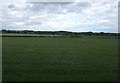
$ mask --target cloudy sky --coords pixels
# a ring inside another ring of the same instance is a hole
[[[98,3],[90,2],[21,2],[17,3],[7,3],[3,5],[2,16],[2,29],[17,30],[37,30],[44,31],[57,31],[62,30],[67,31],[84,32],[88,31],[99,32],[118,32],[118,3],[116,2],[102,2]]]

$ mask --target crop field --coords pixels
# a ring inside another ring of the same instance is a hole
[[[2,40],[3,66],[3,81],[117,81],[118,79],[118,39],[112,39],[92,38],[54,38],[46,37],[48,38],[42,37],[3,37]]]
[[[20,34],[16,33],[18,34],[12,33],[6,33],[8,34],[3,33],[5,34],[0,34],[0,36],[7,37],[43,37],[41,36],[46,37],[51,37],[56,36],[54,37],[60,36],[62,35],[49,35],[41,34],[43,35],[39,34]]]

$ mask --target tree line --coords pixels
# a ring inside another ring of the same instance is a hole
[[[118,33],[112,33],[98,32],[76,32],[62,31],[40,31],[26,30],[20,30],[22,31],[18,30],[8,30],[2,29],[4,30],[0,30],[0,32],[5,33],[11,33],[24,34],[39,34],[52,35],[58,35],[69,36],[73,37],[86,36],[117,36],[120,34]]]

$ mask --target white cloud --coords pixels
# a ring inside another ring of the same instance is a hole
[[[25,23],[19,22],[14,23],[17,25],[23,25]]]
[[[68,22],[63,21],[58,23],[56,22],[48,22],[48,26],[50,26],[60,28],[69,28],[79,25],[83,24],[79,22],[80,23]]]
[[[117,22],[118,14],[117,16],[118,11],[117,10],[117,5],[119,4],[115,3],[111,2],[112,3],[108,3],[100,2],[102,3],[86,2],[78,2],[72,3],[74,2],[68,3],[69,2],[64,2],[58,3],[60,2],[48,3],[50,2],[44,3],[45,2],[41,3],[37,2],[38,3],[29,3],[23,2],[25,3],[15,3],[5,4],[3,7],[3,18],[2,23],[3,21],[3,28],[8,29],[25,29],[32,30],[30,29],[37,30],[60,30],[77,31],[105,31],[107,30],[111,32],[117,32],[117,26],[118,20]],[[12,27],[9,27],[10,26]],[[103,27],[104,26],[106,27]]]
[[[104,29],[110,29],[110,27],[106,26],[101,27]]]
[[[99,22],[104,22],[102,23],[110,22],[110,20],[106,19],[102,19],[104,20],[100,20]]]
[[[91,18],[90,14],[89,16],[88,14],[87,18]]]
[[[34,16],[29,16],[30,19],[36,19],[38,17]]]

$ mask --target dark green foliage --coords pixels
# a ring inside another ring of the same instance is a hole
[[[21,31],[11,30],[7,30],[3,29],[2,32],[3,33],[16,33],[29,34],[40,34],[53,35],[60,35],[72,37],[86,36],[118,36],[118,33],[107,33],[101,32],[97,33],[89,32],[75,32],[61,31],[39,31],[25,30]]]

